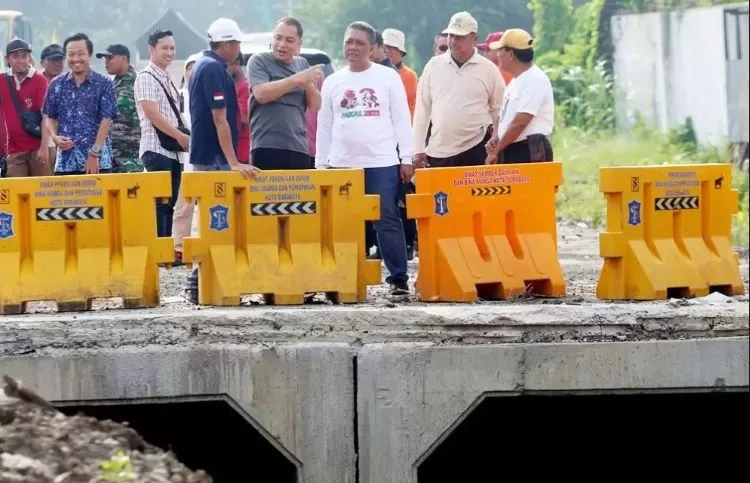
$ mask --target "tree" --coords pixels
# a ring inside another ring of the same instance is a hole
[[[404,2],[397,0],[328,0],[324,2],[317,0],[303,0],[293,12],[304,22],[306,29],[306,43],[325,50],[336,59],[342,59],[342,40],[346,26],[353,21],[364,20],[380,30],[387,28],[397,28],[405,33],[410,53],[405,62],[420,71],[423,65],[413,61],[432,58],[432,47],[434,36],[442,31],[448,24],[452,13],[467,10],[479,21],[479,36],[483,39],[488,33],[514,27],[519,27],[531,30],[532,20],[531,15],[524,2],[498,2],[494,0],[474,0],[467,8],[467,2],[460,0],[444,0],[437,9],[436,4],[429,0],[412,0]]]

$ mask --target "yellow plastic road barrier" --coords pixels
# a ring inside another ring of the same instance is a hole
[[[184,239],[183,258],[199,264],[199,303],[215,305],[239,305],[242,294],[263,294],[268,304],[303,304],[305,293],[324,292],[336,303],[353,303],[366,300],[366,287],[380,283],[380,261],[366,259],[364,232],[365,220],[379,220],[379,197],[364,195],[364,170],[326,170],[267,171],[254,180],[245,179],[237,172],[191,172],[183,174],[183,193],[186,198],[198,200],[200,225],[199,237]]]
[[[156,238],[155,199],[169,197],[171,192],[169,173],[140,173],[20,178],[7,178],[0,180],[0,313],[23,313],[29,301],[56,300],[59,311],[88,310],[94,298],[122,297],[126,308],[153,307],[159,304],[159,283],[158,264],[174,260],[171,238]]]
[[[557,250],[556,209],[555,200],[557,188],[562,183],[562,168],[560,162],[509,165],[499,165],[465,168],[435,168],[416,170],[416,194],[407,196],[407,216],[417,219],[419,238],[419,272],[416,285],[418,298],[425,301],[442,301],[465,302],[482,299],[508,299],[531,293],[562,297],[566,290]]]
[[[732,164],[683,165],[600,168],[600,191],[604,193],[607,203],[607,230],[600,234],[600,256],[605,259],[596,290],[597,298],[613,300],[654,300],[675,297],[703,296],[714,290],[729,295],[744,293],[737,257],[733,254],[731,240],[732,214],[738,211],[738,191],[731,188]]]

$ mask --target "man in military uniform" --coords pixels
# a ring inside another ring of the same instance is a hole
[[[135,69],[130,64],[130,53],[128,47],[118,44],[108,46],[106,52],[96,54],[97,58],[105,58],[107,74],[113,75],[117,97],[118,116],[114,119],[111,130],[111,137],[113,156],[113,173],[143,172],[144,168],[139,156],[140,126],[134,93],[134,86],[136,75]]]

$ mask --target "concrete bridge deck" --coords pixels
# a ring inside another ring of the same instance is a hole
[[[164,305],[153,310],[111,310],[111,301],[103,301],[96,312],[50,314],[51,305],[37,305],[38,314],[0,317],[0,373],[10,374],[38,390],[43,397],[60,404],[92,404],[192,398],[224,398],[297,467],[298,481],[310,483],[417,483],[418,466],[487,398],[521,395],[723,392],[748,391],[748,296],[635,303],[610,303],[592,300],[598,267],[595,233],[580,226],[561,226],[561,254],[571,294],[564,299],[466,304],[428,304],[387,300],[383,287],[374,287],[369,303],[356,306],[311,305],[289,308],[259,306],[231,308],[193,307],[179,297],[186,269],[163,271]],[[747,284],[747,259],[743,259],[742,274]],[[256,305],[251,297],[245,305]]]

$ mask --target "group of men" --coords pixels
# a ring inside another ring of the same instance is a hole
[[[302,24],[291,16],[280,19],[275,26],[270,52],[252,55],[244,77],[240,47],[242,32],[234,20],[219,18],[208,29],[209,49],[188,59],[184,80],[188,87],[178,90],[167,70],[175,55],[176,40],[169,31],[155,31],[149,39],[150,63],[136,76],[124,46],[111,46],[103,55],[115,82],[89,68],[94,46],[84,34],[73,35],[54,53],[64,55],[71,72],[37,81],[41,87],[32,96],[24,91],[39,74],[31,67],[23,71],[17,58],[32,52],[28,44],[11,41],[6,52],[17,94],[25,100],[26,112],[36,112],[45,118],[40,133],[20,133],[29,125],[8,100],[13,83],[0,84],[0,106],[16,150],[22,142],[26,154],[10,153],[8,167],[27,162],[29,175],[44,175],[54,165],[56,174],[147,171],[171,171],[174,191],[171,204],[157,208],[157,228],[160,236],[169,236],[173,220],[189,218],[182,212],[191,211],[180,194],[180,177],[184,166],[195,171],[234,170],[251,179],[262,170],[364,168],[366,193],[381,196],[381,216],[372,225],[379,254],[389,272],[387,279],[393,295],[408,295],[407,251],[413,248],[415,232],[406,237],[403,216],[404,194],[413,181],[414,168],[552,161],[550,140],[554,111],[550,79],[533,64],[533,38],[524,30],[510,29],[477,46],[477,21],[467,12],[458,12],[435,42],[435,55],[426,65],[421,77],[402,63],[407,53],[404,33],[393,28],[379,32],[365,22],[352,22],[344,33],[343,50],[347,65],[324,79],[321,65],[310,66],[300,54],[303,36]],[[190,301],[198,301],[198,268],[190,273],[185,293]],[[244,130],[253,139],[248,159],[241,159],[240,139]],[[237,80],[246,82],[247,100],[238,98]],[[17,116],[20,128],[7,118]],[[31,165],[47,168],[32,172]]]

